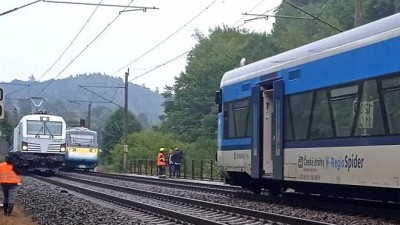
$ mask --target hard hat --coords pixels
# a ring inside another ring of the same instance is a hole
[[[164,148],[160,148],[159,151],[164,151]]]

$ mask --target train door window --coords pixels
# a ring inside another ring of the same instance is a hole
[[[298,94],[290,96],[290,109],[291,109],[290,113],[292,117],[293,121],[294,138],[297,140],[303,140],[307,138],[307,129],[309,122],[311,112],[312,98],[313,94],[312,92],[308,92],[306,93]]]
[[[400,77],[398,76],[396,77],[382,80],[383,98],[386,111],[386,116],[388,121],[389,129],[390,134],[399,134],[400,132],[400,100],[399,102],[400,96]]]
[[[329,138],[333,137],[333,134],[330,114],[329,111],[329,104],[327,95],[327,91],[324,89],[319,91],[315,92],[315,96],[313,110],[312,114],[310,131],[309,138],[312,139],[318,139]]]
[[[357,136],[363,136],[378,135],[385,134],[384,125],[383,121],[381,108],[376,80],[367,80],[363,82],[362,94],[360,102],[358,106],[357,116],[357,120],[355,134]]]
[[[349,137],[351,134],[354,118],[354,112],[355,106],[357,102],[358,88],[358,84],[334,89],[333,88],[330,92],[334,120],[334,124],[336,129],[336,133],[338,137]]]
[[[292,118],[290,114],[291,113],[290,102],[290,98],[285,98],[284,113],[284,136],[285,140],[293,140],[293,133]]]

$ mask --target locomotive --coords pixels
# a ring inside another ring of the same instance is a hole
[[[43,111],[37,111],[33,114],[24,116],[15,128],[12,137],[12,144],[8,154],[16,156],[15,158],[19,159],[19,164],[29,171],[38,171],[50,173],[55,173],[63,166],[66,147],[65,139],[66,131],[66,123],[62,117],[54,115],[50,115]]]
[[[66,136],[66,140],[67,148],[65,160],[65,165],[64,169],[68,171],[75,170],[82,170],[86,172],[94,170],[98,163],[98,158],[99,150],[97,140],[97,132],[84,127],[76,127],[74,128],[67,129]]]

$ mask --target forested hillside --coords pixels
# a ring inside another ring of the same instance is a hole
[[[50,112],[64,116],[67,121],[71,125],[79,123],[79,118],[86,118],[89,102],[92,102],[91,107],[92,113],[91,117],[93,126],[99,119],[106,120],[110,113],[124,104],[124,82],[121,78],[95,73],[90,75],[82,74],[62,79],[39,82],[35,81],[33,75],[29,81],[24,81],[14,80],[11,84],[23,84],[21,85],[4,85],[6,96],[6,110],[13,110],[14,106],[19,109],[18,111],[20,115],[28,114],[32,109],[32,104],[24,99],[27,97],[38,96],[48,99],[43,103],[43,107]],[[129,110],[140,118],[145,126],[158,124],[160,115],[162,114],[162,107],[163,97],[156,91],[152,91],[144,86],[129,83]],[[101,102],[110,102],[111,103],[98,103]]]

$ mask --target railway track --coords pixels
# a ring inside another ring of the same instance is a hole
[[[157,215],[166,218],[167,223],[171,221],[178,223],[203,224],[276,224],[303,224],[326,225],[327,223],[265,212],[258,211],[220,204],[186,198],[151,192],[93,181],[63,176],[55,178],[34,177],[37,179],[71,190],[127,207]],[[130,200],[128,196],[139,196],[141,200]],[[114,195],[106,194],[107,190],[114,192],[119,192]],[[122,193],[128,194],[124,197],[116,197]],[[92,189],[107,189],[100,192]],[[81,187],[82,184],[90,186],[90,188]],[[56,179],[61,179],[61,181],[57,181]]]
[[[350,199],[336,198],[322,198],[319,196],[307,195],[296,193],[285,193],[284,198],[269,196],[266,191],[259,195],[255,195],[251,192],[239,187],[219,184],[192,182],[186,180],[174,179],[159,179],[152,177],[148,177],[130,176],[117,174],[97,173],[81,173],[83,174],[97,177],[108,178],[131,182],[154,185],[172,188],[218,194],[232,196],[236,198],[249,199],[262,202],[267,202],[290,206],[313,209],[319,209],[331,212],[335,212],[350,215],[358,215],[364,217],[369,217],[382,218],[388,221],[400,221],[400,204],[391,204],[374,201]]]
[[[91,173],[78,173],[80,174],[93,176],[98,177],[106,178],[115,179],[123,181],[138,182],[140,183],[153,185],[162,186],[173,188],[178,188],[186,190],[194,190],[209,193],[223,194],[227,195],[231,195],[240,193],[244,193],[251,194],[252,192],[246,190],[240,187],[236,186],[232,186],[223,184],[224,183],[218,184],[208,183],[192,182],[182,179],[160,179],[152,177],[148,177],[130,176],[118,174],[111,174],[105,173],[93,172]]]

